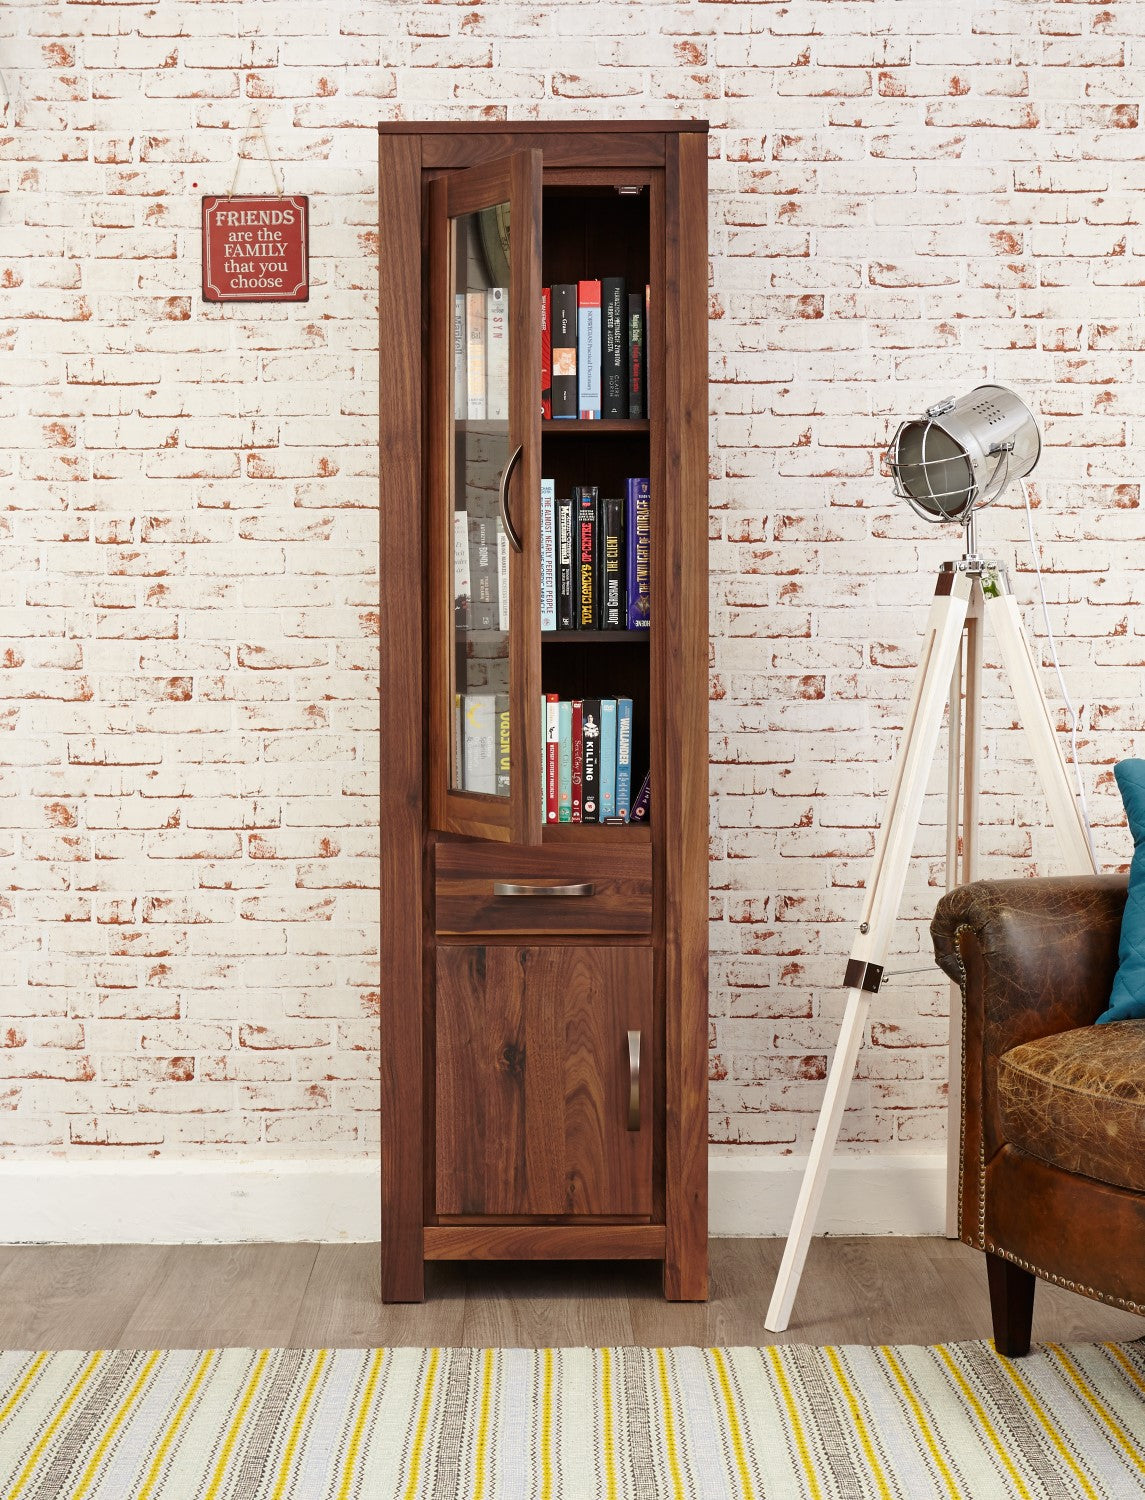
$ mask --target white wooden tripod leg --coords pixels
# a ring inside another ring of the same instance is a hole
[[[967,612],[972,582],[965,574],[944,570],[929,614],[918,675],[868,881],[863,914],[845,979],[847,1001],[841,1033],[832,1063],[811,1149],[765,1324],[770,1331],[781,1332],[787,1327],[825,1185],[868,1013],[870,994],[876,992],[894,921],[899,909],[909,863]]]
[[[1061,850],[1069,873],[1096,873],[1096,866],[1061,748],[1037,674],[1037,668],[1012,594],[1000,584],[1004,591],[985,599],[984,608],[995,633],[1001,656]]]

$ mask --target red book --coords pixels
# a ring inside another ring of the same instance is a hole
[[[552,419],[552,367],[551,334],[552,321],[551,314],[551,287],[543,287],[542,292],[541,333],[541,413],[543,419]]]
[[[571,718],[572,758],[571,787],[571,805],[570,822],[575,823],[582,823],[583,745],[583,700],[572,700]]]
[[[559,819],[558,808],[559,773],[559,694],[546,694],[545,757],[545,773],[546,803],[545,818],[547,823],[557,823]]]

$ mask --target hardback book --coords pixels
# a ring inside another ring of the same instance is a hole
[[[543,287],[542,292],[541,323],[541,414],[543,419],[550,419],[552,415],[552,356],[551,333],[552,324],[551,287]]]
[[[510,711],[508,694],[497,694],[495,699],[496,745],[496,764],[495,791],[498,796],[508,797],[510,792]]]
[[[470,572],[470,594],[469,629],[477,631],[499,629],[499,618],[497,575],[497,548],[494,522],[488,518],[470,515],[468,519]]]
[[[557,596],[556,581],[557,573],[556,548],[555,481],[543,478],[541,482],[541,559],[540,582],[541,610],[541,631],[548,631],[557,629]]]
[[[495,696],[491,694],[465,694],[464,699],[464,738],[463,745],[464,789],[469,792],[496,794],[496,749]]]
[[[554,284],[551,289],[551,304],[552,318],[550,343],[552,367],[552,418],[575,418],[578,412],[577,401],[577,284],[568,284]]]
[[[559,738],[559,694],[547,694],[545,698],[545,746],[546,794],[545,815],[547,823],[556,823],[558,818]]]
[[[625,542],[626,558],[625,576],[627,628],[631,630],[650,628],[650,503],[649,480],[645,478],[629,478],[626,482]]]
[[[574,629],[574,535],[575,531],[573,501],[571,497],[558,499],[556,503],[557,527],[557,595],[558,629]]]
[[[456,691],[453,696],[453,752],[451,764],[450,787],[455,790],[464,790],[464,762],[463,758],[465,721],[463,695]]]
[[[644,300],[640,293],[628,293],[628,418],[640,419],[647,415],[645,395],[645,345]]]
[[[467,376],[466,298],[464,293],[456,293],[454,299],[454,420],[465,420],[468,415]]]
[[[583,771],[584,757],[583,734],[583,700],[575,699],[571,701],[571,746],[572,750],[571,779],[570,822],[581,823],[583,819]]]
[[[502,632],[509,631],[509,549],[508,538],[499,522],[496,527],[498,629]]]
[[[617,703],[614,698],[601,699],[600,703],[599,808],[599,821],[603,822],[615,814],[617,731]]]
[[[637,822],[648,821],[650,809],[650,771],[645,777],[636,796],[633,800],[630,815],[630,821]]]
[[[572,701],[563,700],[558,703],[558,822],[571,822],[572,752]]]
[[[508,311],[509,293],[507,287],[490,287],[486,293],[486,418],[492,420],[507,420],[509,393],[509,342]]]
[[[596,546],[598,491],[597,486],[575,486],[573,493],[575,508],[575,550],[576,564],[574,580],[574,624],[577,629],[593,629],[597,626],[595,577],[596,569]]]
[[[628,418],[628,323],[626,282],[622,277],[607,277],[602,280],[601,289],[603,336],[601,395],[601,411],[604,418]]]
[[[605,497],[600,500],[600,526],[597,540],[599,593],[598,622],[601,629],[620,630],[627,628],[625,593],[624,517],[625,501],[617,497]]]
[[[578,339],[577,360],[578,412],[581,420],[599,420],[601,416],[601,282],[596,280],[582,280],[577,285],[577,319]]]
[[[616,749],[616,781],[615,812],[625,820],[629,820],[631,801],[631,757],[633,706],[631,697],[619,697],[617,702]]]
[[[484,420],[486,415],[486,295],[484,291],[466,293],[467,405],[467,415],[470,420]]]
[[[582,729],[582,819],[584,823],[597,823],[599,819],[600,708],[600,700],[585,698],[583,702]]]
[[[468,628],[471,585],[468,526],[468,519],[465,510],[454,510],[454,573],[455,629],[461,631]]]

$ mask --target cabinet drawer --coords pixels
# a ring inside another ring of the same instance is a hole
[[[647,934],[652,930],[652,848],[647,842],[628,849],[613,843],[598,849],[569,846],[526,848],[494,844],[440,842],[435,851],[436,930],[440,934],[479,935],[519,935],[565,933],[590,935]]]

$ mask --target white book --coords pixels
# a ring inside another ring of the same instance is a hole
[[[499,631],[505,632],[509,631],[509,552],[508,539],[502,527],[498,524],[497,531],[498,614]]]
[[[455,612],[457,628],[466,628],[468,621],[468,608],[471,595],[471,582],[467,512],[455,509],[453,548]]]
[[[457,293],[454,298],[454,420],[464,420],[468,413],[467,382],[466,303],[465,294]]]
[[[545,705],[546,745],[545,763],[546,767],[545,804],[545,820],[554,822],[558,821],[558,811],[555,807],[550,810],[548,806],[548,764],[549,760],[548,745],[557,746],[557,758],[559,763],[560,725],[560,702],[546,698]]]
[[[488,419],[507,421],[509,416],[509,359],[508,288],[491,286],[486,293],[486,340],[487,406],[486,415]]]
[[[464,698],[464,787],[466,791],[494,795],[496,791],[496,747],[495,696],[491,694],[466,694]]]
[[[467,417],[472,420],[484,420],[486,415],[486,295],[483,291],[466,293],[467,398]]]
[[[541,479],[541,564],[540,585],[541,607],[541,631],[555,630],[557,626],[555,506],[555,481],[551,479]]]

